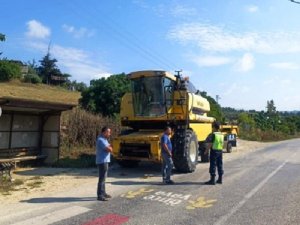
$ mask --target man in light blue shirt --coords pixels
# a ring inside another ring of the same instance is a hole
[[[107,176],[108,169],[108,165],[110,161],[110,157],[112,150],[112,146],[109,144],[108,139],[110,137],[111,133],[111,129],[107,127],[103,127],[101,131],[101,136],[100,134],[97,138],[96,145],[96,163],[98,167],[99,171],[99,176],[97,192],[97,200],[102,201],[107,201],[107,199],[112,197],[106,193],[105,186],[105,180]]]
[[[171,180],[171,175],[173,167],[172,152],[172,144],[170,138],[170,136],[172,131],[170,127],[166,127],[164,131],[164,133],[161,138],[161,154],[163,163],[162,164],[162,171],[163,183],[166,184],[174,184],[174,181]]]

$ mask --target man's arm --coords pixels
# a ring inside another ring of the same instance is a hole
[[[206,142],[206,149],[204,153],[204,154],[208,154],[209,151],[212,147],[213,140],[214,136],[215,135],[211,134],[207,137]]]
[[[97,143],[98,141],[97,146],[98,144],[101,149],[104,149],[108,152],[112,153],[113,150],[111,145],[107,142],[104,141],[100,139],[99,140],[98,138]]]
[[[206,145],[206,149],[204,153],[204,154],[208,154],[208,153],[212,146],[212,143],[207,143]]]
[[[172,154],[170,150],[169,151],[168,147],[166,143],[163,143],[162,146],[165,152],[170,156],[172,156]]]
[[[106,146],[105,150],[108,152],[112,153],[113,149],[111,145],[109,144],[110,145]]]

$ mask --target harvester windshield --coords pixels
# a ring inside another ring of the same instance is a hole
[[[173,94],[174,81],[172,81],[168,78],[160,76],[153,77],[143,77],[132,79],[132,90],[133,98],[134,112],[136,116],[151,117],[160,116],[165,115],[168,109],[172,103],[171,101]]]

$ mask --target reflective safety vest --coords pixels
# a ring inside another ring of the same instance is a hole
[[[218,150],[222,151],[223,149],[224,136],[223,135],[221,132],[214,132],[213,135],[214,133],[214,138],[212,148],[214,150]]]

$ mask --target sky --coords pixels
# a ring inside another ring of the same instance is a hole
[[[215,99],[218,94],[220,106],[248,110],[254,109],[260,111],[266,109],[267,101],[274,100],[277,110],[284,111],[300,110],[300,5],[287,0],[188,0],[182,1],[176,0],[44,0],[0,0],[1,13],[0,32],[6,35],[6,42],[0,42],[0,52],[3,52],[2,57],[27,62],[34,60],[38,63],[47,53],[49,47],[51,56],[58,60],[57,64],[61,71],[72,75],[71,79],[89,84],[90,80],[115,74],[144,70],[164,70],[172,72],[182,70],[183,76],[187,76],[197,89],[205,91]]]

